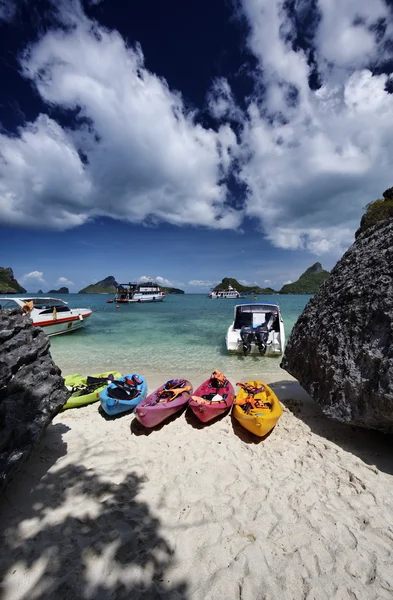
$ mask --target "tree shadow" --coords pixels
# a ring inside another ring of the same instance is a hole
[[[203,422],[200,420],[198,418],[191,409],[192,408],[188,407],[185,416],[187,423],[191,425],[195,429],[199,429],[197,430],[203,429],[212,425],[224,419],[228,416],[231,407],[227,407],[229,408],[223,413],[222,413],[211,420],[207,422]]]
[[[48,449],[38,448],[26,465],[25,472],[16,477],[0,500],[0,525],[3,532],[0,559],[0,598],[7,599],[18,586],[18,599],[23,600],[54,599],[146,599],[185,600],[187,596],[187,583],[183,582],[171,585],[168,571],[174,562],[174,551],[159,533],[160,521],[151,514],[148,504],[137,499],[145,478],[130,472],[120,484],[110,481],[90,468],[70,463],[57,470],[48,471],[48,464],[41,460],[46,454],[51,465],[55,462]],[[57,456],[65,454],[66,445],[59,442]],[[65,432],[56,425],[55,436]]]
[[[131,421],[130,429],[132,434],[138,436],[148,436],[151,434],[160,430],[167,425],[178,419],[185,411],[188,405],[184,405],[175,413],[154,427],[149,428],[144,426],[140,423],[136,417]]]
[[[357,456],[365,463],[369,465],[374,465],[380,470],[393,475],[393,436],[374,430],[359,427],[337,421],[324,415],[320,407],[303,389],[297,381],[280,381],[270,385],[283,405],[298,418],[308,425],[314,433],[338,445],[345,450]]]

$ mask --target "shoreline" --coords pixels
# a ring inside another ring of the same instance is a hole
[[[185,411],[153,430],[144,431],[137,427],[131,413],[112,420],[101,417],[96,404],[59,413],[46,431],[39,446],[0,499],[0,519],[5,541],[0,562],[4,600],[32,600],[40,598],[162,598],[187,600],[258,599],[332,598],[385,599],[392,597],[393,528],[390,519],[393,509],[392,437],[328,420],[295,380],[283,371],[283,379],[273,381],[261,375],[282,401],[284,411],[274,431],[264,440],[256,439],[227,415],[215,422],[202,427]],[[162,374],[149,374],[149,391],[162,382]],[[243,379],[241,371],[226,376],[234,382]]]

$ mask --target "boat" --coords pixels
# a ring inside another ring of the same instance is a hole
[[[202,383],[193,394],[189,402],[189,407],[197,418],[204,423],[211,421],[228,410],[233,404],[235,393],[233,386],[220,371],[214,371],[208,380]]]
[[[58,298],[46,297],[30,297],[0,297],[0,309],[8,311],[19,309],[26,317],[31,319],[34,326],[39,326],[50,336],[58,335],[72,332],[82,327],[87,319],[91,316],[93,310],[86,308],[70,308],[66,302]]]
[[[283,353],[285,344],[285,335],[284,324],[278,304],[254,303],[251,304],[245,303],[236,305],[234,309],[234,320],[227,330],[226,337],[226,346],[228,351],[236,353],[242,352],[246,355],[253,353],[257,353],[268,356],[279,356]]]
[[[116,294],[114,300],[117,304],[125,303],[144,302],[158,302],[163,301],[165,297],[165,293],[161,290],[160,286],[152,282],[148,282],[144,283],[137,283],[119,284],[116,290]]]
[[[147,385],[145,380],[141,375],[135,374],[129,374],[112,382],[103,389],[99,394],[102,409],[109,415],[112,416],[126,412],[132,411],[146,396],[147,392]]]
[[[224,290],[218,289],[219,290],[215,290],[213,289],[208,295],[208,297],[214,299],[222,298],[231,299],[236,299],[240,297],[240,293],[234,288],[230,285],[228,285],[228,289]]]
[[[192,390],[192,386],[188,380],[182,379],[173,379],[168,381],[139,403],[135,410],[135,415],[138,421],[145,427],[153,427],[159,424],[184,407],[189,401]]]
[[[259,437],[265,437],[275,426],[282,413],[282,407],[277,397],[271,388],[266,384],[260,381],[250,381],[245,384],[240,382],[235,385],[242,387],[237,395],[233,405],[232,415],[245,429]]]
[[[95,402],[99,400],[99,393],[112,381],[122,377],[121,373],[114,370],[113,371],[88,376],[77,374],[73,374],[66,376],[64,382],[71,395],[63,407],[63,410],[83,406]]]

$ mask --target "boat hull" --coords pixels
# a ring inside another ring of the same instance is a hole
[[[138,404],[146,397],[147,391],[147,385],[145,380],[141,375],[135,374],[129,374],[118,379],[121,381],[125,381],[126,379],[130,379],[134,376],[138,378],[141,382],[141,384],[135,387],[141,392],[137,397],[131,400],[120,400],[110,397],[107,390],[116,386],[116,384],[112,383],[105,387],[103,391],[99,395],[101,406],[105,413],[111,416],[133,411]]]
[[[255,395],[254,398],[264,402],[268,402],[272,405],[272,409],[266,408],[253,408],[247,414],[238,402],[246,401],[248,395],[246,391],[242,389],[238,392],[232,412],[233,417],[239,422],[242,427],[258,437],[264,437],[274,428],[282,414],[282,407],[277,397],[269,386],[260,381],[251,381],[247,383],[256,387],[264,387],[265,391]]]
[[[52,336],[70,333],[85,326],[85,321],[91,316],[92,312],[88,311],[89,312],[69,316],[65,318],[61,318],[48,320],[43,320],[33,321],[33,326],[41,327],[48,336]]]
[[[157,426],[182,409],[189,402],[192,392],[192,387],[189,381],[183,380],[180,381],[185,381],[185,386],[190,386],[191,390],[187,391],[180,395],[171,402],[165,404],[156,402],[159,397],[158,393],[163,390],[164,390],[165,384],[156,390],[141,402],[135,409],[135,415],[138,421],[145,427],[149,428]]]
[[[233,403],[235,395],[234,389],[231,383],[227,380],[227,385],[218,389],[212,386],[209,378],[197,388],[189,402],[189,406],[194,415],[202,422],[205,423],[210,422],[230,409]],[[197,397],[203,400],[203,395],[211,395],[216,392],[222,396],[226,395],[225,401],[219,402],[206,400],[205,402],[194,400],[193,397]]]
[[[81,395],[77,392],[73,393],[63,407],[63,410],[73,408],[79,407],[99,401],[99,393],[104,390],[107,384],[104,384],[88,394]],[[83,386],[87,384],[87,377],[79,374],[73,374],[66,377],[64,381],[65,384],[68,389],[79,386]],[[103,378],[112,374],[115,379],[121,378],[122,374],[113,370],[108,372],[92,375],[92,377],[99,378]]]

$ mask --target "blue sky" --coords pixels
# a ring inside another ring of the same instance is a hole
[[[30,291],[66,285],[72,292],[109,275],[125,282],[148,275],[191,292],[203,292],[226,276],[279,289],[318,260],[329,271],[352,242],[366,204],[392,185],[393,138],[392,63],[393,19],[391,2],[383,0],[245,0],[200,0],[133,3],[120,0],[14,0],[0,1],[0,266],[11,267],[18,280]]]

